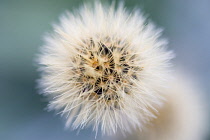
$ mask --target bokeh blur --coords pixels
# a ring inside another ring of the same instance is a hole
[[[77,136],[77,131],[64,130],[64,121],[53,112],[48,112],[44,110],[47,104],[42,96],[38,94],[36,87],[36,80],[38,76],[37,68],[34,60],[39,49],[43,42],[42,38],[44,34],[52,30],[51,23],[58,23],[58,17],[67,10],[71,11],[86,1],[72,0],[0,0],[0,87],[0,140],[48,140],[74,140],[72,139],[85,140],[94,139],[94,133],[90,129],[82,130]],[[137,7],[142,9],[148,16],[155,23],[159,26],[164,28],[164,36],[170,40],[169,47],[175,51],[176,55],[174,62],[175,67],[181,67],[185,71],[194,76],[203,92],[206,102],[210,101],[210,72],[210,0],[125,0],[125,6],[130,9]],[[205,140],[210,140],[208,135]],[[93,0],[85,0],[91,2]],[[101,140],[101,137],[96,138]]]

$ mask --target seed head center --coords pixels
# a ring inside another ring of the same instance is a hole
[[[76,68],[80,70],[76,72],[78,76],[76,77],[77,81],[76,82],[81,84],[80,86],[82,87],[81,94],[86,93],[85,97],[92,100],[94,95],[94,99],[100,98],[106,101],[115,101],[120,99],[122,92],[128,94],[131,92],[131,87],[133,84],[132,80],[138,80],[137,72],[141,69],[134,65],[135,60],[137,55],[131,53],[131,54],[127,51],[127,47],[114,44],[108,43],[110,45],[105,45],[105,43],[99,42],[95,42],[91,39],[84,48],[80,50],[80,54],[74,60],[80,65]]]

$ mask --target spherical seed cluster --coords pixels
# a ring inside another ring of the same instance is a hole
[[[162,104],[162,100],[163,96],[161,92],[162,87],[167,85],[169,62],[173,54],[165,49],[167,42],[160,38],[161,30],[157,30],[152,23],[145,24],[145,20],[141,14],[137,11],[130,13],[126,11],[122,5],[115,10],[115,6],[103,6],[97,2],[94,7],[89,7],[85,4],[77,14],[68,13],[61,17],[61,23],[53,27],[55,32],[45,37],[45,44],[41,50],[41,54],[38,60],[40,65],[41,75],[39,82],[40,89],[42,89],[41,93],[49,98],[48,110],[56,110],[67,117],[66,126],[70,126],[75,129],[83,129],[85,126],[92,125],[94,131],[102,130],[102,134],[106,134],[110,135],[115,133],[119,130],[122,132],[130,132],[134,129],[143,129],[145,124],[155,117],[155,113]]]
[[[129,44],[126,43],[122,44],[120,40],[111,45],[109,37],[106,37],[105,42],[95,42],[91,39],[86,41],[84,44],[87,44],[81,50],[77,50],[81,53],[75,57],[73,61],[76,65],[72,72],[75,76],[70,80],[74,80],[77,85],[83,87],[78,93],[82,95],[83,98],[87,98],[89,100],[96,100],[101,99],[107,103],[114,102],[114,107],[119,107],[117,103],[121,98],[122,94],[118,92],[119,90],[127,94],[130,94],[132,87],[134,83],[133,81],[137,80],[138,82],[138,77],[137,73],[143,68],[135,64],[137,57],[135,53],[128,50]]]

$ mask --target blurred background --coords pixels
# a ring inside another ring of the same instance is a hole
[[[94,139],[94,134],[90,129],[82,130],[78,136],[76,131],[69,131],[64,129],[64,121],[53,112],[48,112],[44,110],[47,104],[39,94],[36,88],[36,81],[38,74],[34,60],[39,48],[42,44],[42,36],[47,32],[52,31],[51,23],[58,23],[58,17],[67,10],[71,10],[76,8],[85,1],[73,0],[0,0],[0,140],[32,140],[43,139],[58,140],[56,139],[65,140],[76,139],[83,140]],[[175,67],[180,67],[194,76],[202,90],[207,103],[210,101],[210,72],[210,0],[129,0],[125,1],[125,6],[129,9],[137,7],[142,9],[158,26],[164,28],[164,35],[170,40],[169,47],[174,50],[176,54],[176,58],[174,59]],[[210,140],[210,136],[206,136],[206,140]]]

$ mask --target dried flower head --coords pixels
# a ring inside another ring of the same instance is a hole
[[[60,24],[54,27],[55,32],[45,38],[46,44],[42,47],[41,54],[39,58],[39,62],[41,68],[42,74],[39,84],[43,90],[42,93],[48,97],[52,97],[49,104],[49,109],[62,111],[60,113],[67,116],[67,126],[71,125],[74,128],[82,128],[90,124],[93,124],[93,129],[97,132],[100,127],[103,134],[114,134],[118,129],[123,132],[138,128],[141,129],[146,122],[155,117],[154,113],[161,104],[162,96],[159,90],[163,87],[168,76],[168,68],[170,65],[169,61],[172,57],[172,53],[164,49],[167,43],[164,39],[160,39],[161,31],[156,29],[152,23],[146,23],[144,18],[138,10],[131,13],[127,12],[121,4],[115,11],[114,5],[110,6],[103,6],[98,2],[92,8],[85,5],[78,11],[74,13],[69,13],[61,17]]]

